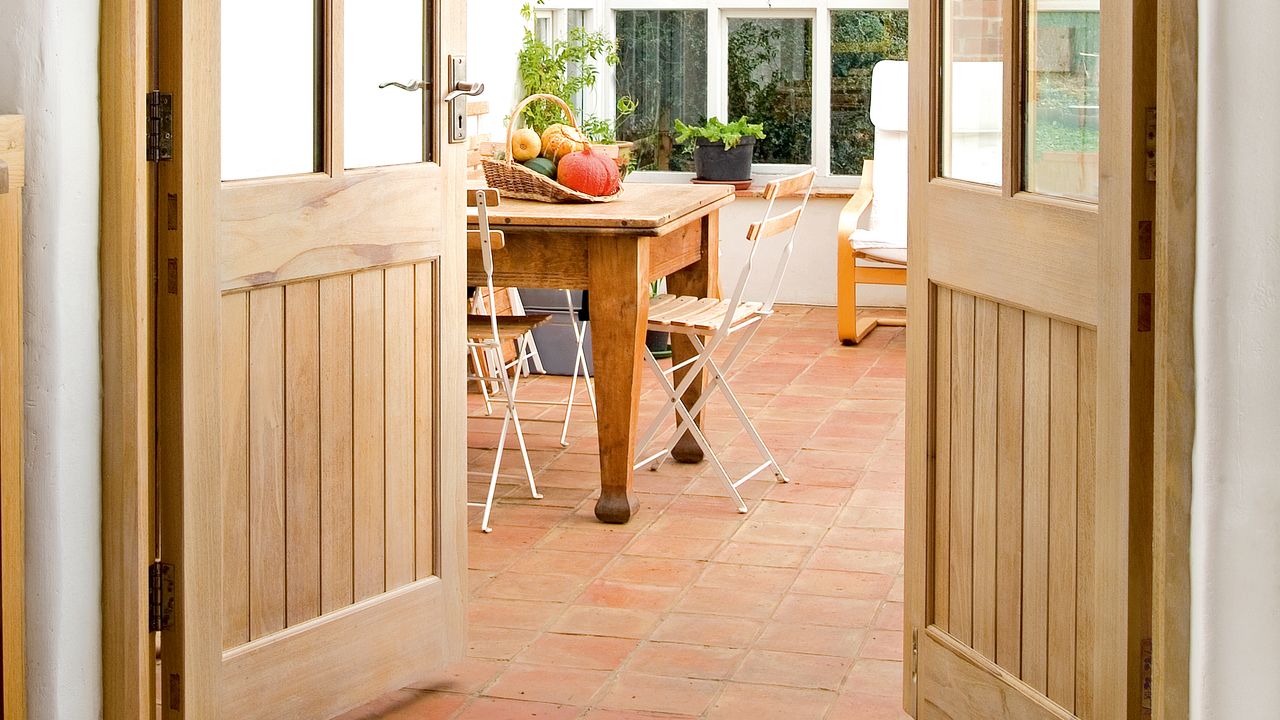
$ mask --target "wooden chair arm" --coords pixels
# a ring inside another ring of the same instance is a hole
[[[847,247],[854,232],[860,225],[863,217],[869,208],[874,198],[873,172],[874,162],[868,159],[864,164],[862,182],[859,188],[846,204],[840,214],[838,228],[838,240],[842,248]]]

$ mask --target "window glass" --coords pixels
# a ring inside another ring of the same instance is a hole
[[[433,94],[431,88],[409,92],[395,87],[379,88],[380,84],[392,81],[406,82],[428,79],[424,0],[384,0],[378,3],[345,2],[344,25],[344,61],[345,163],[347,168],[357,168],[416,163],[426,160],[426,106]]]
[[[1081,0],[1071,3],[1071,11],[1042,11],[1037,0],[1029,0],[1026,32],[1028,48],[1025,161],[1024,189],[1032,192],[1096,202],[1098,198],[1099,78],[1100,30],[1098,0]]]
[[[226,180],[267,177],[316,172],[322,167],[320,135],[321,122],[317,10],[316,0],[282,0],[266,4],[249,0],[223,0],[221,13],[222,35],[221,103],[222,177]]]
[[[908,14],[906,10],[855,10],[833,12],[831,18],[832,85],[831,90],[831,171],[833,175],[860,175],[864,161],[873,158],[875,129],[870,120],[871,78],[874,65],[883,60],[907,60]]]
[[[618,42],[619,63],[616,69],[616,92],[619,97],[629,96],[637,102],[637,113],[623,119],[618,129],[619,140],[634,141],[633,157],[638,170],[692,171],[692,157],[674,143],[674,122],[678,119],[692,125],[705,122],[707,106],[707,15],[705,11],[689,10],[616,11],[616,35]]]
[[[728,54],[728,121],[744,116],[764,125],[766,138],[757,142],[754,159],[757,163],[809,164],[812,156],[812,20],[805,18],[729,18]]]
[[[570,9],[567,13],[567,27],[570,35],[590,32],[589,23],[590,10]],[[571,99],[571,104],[577,114],[581,117],[585,115],[590,97],[587,89],[583,88],[577,91]],[[575,77],[582,75],[582,67],[577,63],[569,63],[568,74]]]
[[[1003,180],[1003,17],[1000,2],[966,0],[943,0],[943,53],[941,174],[946,177],[993,185],[1001,185]]]

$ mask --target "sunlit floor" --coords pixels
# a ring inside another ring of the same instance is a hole
[[[833,309],[789,306],[767,324],[732,379],[740,398],[794,482],[779,486],[768,473],[742,486],[751,512],[740,516],[707,463],[636,472],[635,486],[642,508],[627,526],[605,526],[595,520],[593,510],[598,488],[594,426],[587,411],[579,411],[567,450],[560,447],[558,421],[526,422],[532,459],[544,500],[532,500],[525,485],[501,485],[489,535],[481,534],[473,511],[470,530],[469,658],[445,673],[352,713],[345,718],[571,719],[708,718],[743,720],[900,720],[903,556],[905,334],[901,328],[880,328],[856,349],[835,344]],[[707,426],[731,473],[758,465],[753,448],[722,401],[711,404]],[[473,419],[470,424],[471,468],[485,471],[492,461],[497,419]],[[522,387],[522,397],[552,399],[567,393],[567,378],[535,377]],[[648,377],[641,417],[651,417],[664,395]],[[504,472],[518,472],[518,453],[507,453]],[[483,484],[473,477],[471,500],[482,500]],[[562,408],[532,412],[534,416],[557,418]]]

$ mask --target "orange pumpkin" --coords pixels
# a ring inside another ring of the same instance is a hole
[[[581,151],[573,152],[562,159],[558,167],[557,178],[560,183],[571,189],[594,196],[611,196],[620,190],[620,174],[617,165],[613,160],[602,153],[593,151],[588,144]]]
[[[588,143],[587,139],[580,131],[575,128],[561,124],[553,124],[544,131],[541,137],[542,156],[552,160],[558,162],[570,153],[582,150]]]

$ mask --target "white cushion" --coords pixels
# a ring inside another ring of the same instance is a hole
[[[907,265],[908,255],[906,248],[874,248],[859,251],[869,259],[880,262],[903,266]]]

